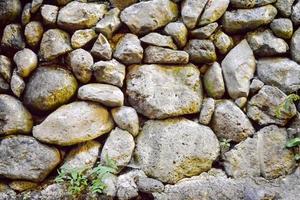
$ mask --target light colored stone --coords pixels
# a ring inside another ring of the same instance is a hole
[[[299,14],[300,10],[300,3],[298,0],[297,3],[292,7],[292,11],[291,18],[293,22],[295,25],[299,25],[300,23],[300,12]]]
[[[43,23],[46,25],[55,25],[56,23],[59,9],[58,7],[53,5],[48,5],[46,4],[41,7],[41,15],[43,19]]]
[[[264,85],[264,83],[258,79],[256,78],[254,78],[251,83],[250,86],[250,92],[252,95],[257,93]]]
[[[187,28],[191,29],[195,28],[200,17],[208,0],[185,0],[182,2],[181,11],[181,16],[184,23],[187,27]]]
[[[154,192],[162,192],[164,190],[164,186],[163,183],[155,179],[151,178],[139,177],[137,181],[136,182],[138,189],[141,192],[152,194]]]
[[[189,54],[184,51],[168,49],[166,48],[154,46],[149,46],[145,49],[144,56],[144,63],[155,64],[187,64],[189,61]]]
[[[300,28],[298,28],[294,33],[292,37],[290,46],[291,50],[291,55],[293,60],[299,63],[300,63]]]
[[[177,49],[176,45],[173,42],[172,37],[168,36],[165,36],[158,33],[152,32],[141,38],[139,39],[143,42],[149,45],[157,46],[161,47],[165,47],[173,49]]]
[[[230,1],[232,6],[236,8],[250,8],[262,6],[276,2],[276,0],[254,0],[256,1],[250,0],[232,0]]]
[[[114,8],[105,14],[105,15],[96,25],[95,30],[98,32],[102,33],[106,38],[110,39],[113,35],[113,33],[119,29],[121,25],[121,22],[119,18],[120,12],[121,11],[117,8]]]
[[[190,56],[190,61],[194,63],[200,64],[213,62],[216,61],[217,57],[215,50],[215,48],[213,42],[209,40],[205,40],[191,39],[193,40],[189,40],[185,48],[184,49]]]
[[[4,55],[0,55],[0,77],[2,76],[5,81],[9,82],[11,78],[12,74],[12,64],[9,58],[8,57]]]
[[[247,102],[247,98],[245,97],[241,97],[235,100],[235,104],[240,108],[242,109],[246,106]]]
[[[202,14],[198,24],[201,26],[217,21],[223,15],[227,9],[229,4],[229,0],[208,0],[208,1]]]
[[[274,20],[273,20],[271,24],[270,23],[270,27],[275,35],[284,39],[290,39],[292,37],[293,33],[293,24],[291,20],[287,18],[279,18]]]
[[[183,48],[186,44],[187,43],[188,31],[184,23],[180,22],[171,22],[165,26],[164,31],[167,35],[171,36],[179,48]]]
[[[211,39],[212,39],[214,44],[221,54],[226,54],[234,47],[234,43],[232,38],[230,36],[223,32],[219,30],[214,34],[212,35]]]
[[[3,31],[1,43],[1,46],[6,48],[20,50],[24,48],[26,44],[25,44],[22,31],[22,28],[20,24],[10,24],[6,26]]]
[[[32,0],[31,7],[31,13],[33,13],[33,14],[37,12],[40,8],[43,3],[43,0]]]
[[[22,77],[21,77],[17,74],[15,70],[14,70],[13,74],[11,78],[10,85],[11,91],[12,89],[13,94],[19,98],[20,98],[25,89],[25,82]]]
[[[223,77],[222,72],[222,68],[221,68],[219,63],[215,62],[208,68],[208,69],[204,75],[203,80],[204,85],[205,89],[209,96],[217,99],[221,99],[225,92],[225,86]]]
[[[211,23],[205,26],[192,30],[191,33],[190,33],[193,38],[200,39],[206,39],[210,37],[215,31],[218,27],[218,23],[214,22],[216,23]]]
[[[24,78],[28,77],[31,73],[31,72],[35,70],[38,64],[38,60],[37,56],[31,49],[25,48],[22,50],[17,52],[14,56],[14,61],[17,67],[17,74]]]
[[[85,29],[81,30],[78,30],[74,32],[71,38],[71,42],[72,48],[76,49],[77,48],[85,47],[87,45],[97,37],[97,36],[96,32],[92,29]]]
[[[279,13],[285,17],[289,17],[290,16],[292,12],[292,8],[293,4],[295,1],[296,0],[277,0],[275,4],[276,8],[278,9]]]
[[[91,54],[97,59],[104,60],[111,60],[113,51],[112,50],[111,46],[109,42],[105,36],[104,35],[100,33],[91,50]]]
[[[212,118],[215,108],[215,103],[214,99],[210,98],[207,98],[203,100],[202,108],[201,109],[199,118],[199,122],[204,125],[208,125],[210,122]]]
[[[41,40],[43,36],[44,31],[43,27],[41,23],[37,21],[30,21],[25,27],[24,33],[27,44],[31,47],[36,47],[39,43]]]

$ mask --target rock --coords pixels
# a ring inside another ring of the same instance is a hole
[[[78,49],[69,53],[68,56],[69,64],[72,69],[72,71],[76,78],[82,83],[87,83],[91,80],[92,76],[92,67],[94,63],[92,55],[87,51],[83,49]]]
[[[106,164],[106,157],[116,161],[116,164],[120,171],[124,166],[125,168],[131,159],[135,145],[133,136],[128,132],[124,130],[118,128],[114,128],[116,129],[112,130],[104,144],[103,148],[101,152],[101,163],[105,165]]]
[[[0,3],[0,26],[4,26],[10,23],[16,19],[21,13],[21,9],[22,9],[20,0],[8,0],[10,1],[5,0],[1,0]]]
[[[164,188],[164,187],[163,183],[155,179],[150,178],[140,177],[137,181],[136,183],[139,191],[142,192],[146,193],[150,193],[150,194],[154,192],[163,192]]]
[[[44,31],[43,27],[41,23],[37,21],[31,21],[25,26],[25,30],[24,33],[27,44],[31,47],[36,47],[40,42],[43,36]]]
[[[210,98],[207,98],[203,100],[202,108],[201,109],[199,119],[200,124],[207,125],[210,123],[211,119],[215,109],[215,103],[214,99]]]
[[[276,0],[255,0],[257,1],[249,0],[231,0],[231,5],[236,8],[250,8],[262,6],[276,2]]]
[[[264,83],[258,79],[256,78],[254,78],[251,83],[250,86],[250,93],[252,94],[256,94],[264,85]]]
[[[120,9],[121,10],[122,10],[127,7],[137,2],[137,0],[111,0],[109,1],[113,4],[112,5]]]
[[[25,82],[22,77],[19,76],[15,70],[14,70],[10,83],[10,87],[14,95],[18,97],[19,99],[23,93],[25,89]]]
[[[212,35],[212,39],[214,44],[221,54],[226,54],[234,47],[234,43],[232,38],[223,32],[219,30],[219,31]]]
[[[139,39],[143,42],[149,45],[152,45],[161,47],[165,47],[173,49],[177,49],[176,45],[173,42],[172,37],[168,36],[165,36],[158,33],[152,32],[141,38]]]
[[[218,23],[214,22],[216,23],[212,23],[207,25],[203,27],[198,28],[191,31],[190,33],[193,38],[200,39],[206,39],[210,37],[215,31],[218,27]]]
[[[86,46],[87,45],[97,37],[97,36],[96,32],[92,29],[84,29],[82,30],[78,30],[74,32],[71,38],[71,42],[72,48],[76,49],[77,48],[81,48]]]
[[[282,126],[286,125],[289,120],[297,114],[296,106],[293,104],[286,109],[280,110],[280,114],[281,115],[277,116],[277,111],[282,103],[283,103],[287,97],[283,92],[276,87],[265,85],[256,95],[252,97],[248,104],[247,109],[247,114],[249,118],[261,125],[276,124]]]
[[[16,191],[21,192],[23,191],[32,189],[38,187],[38,184],[33,182],[27,181],[21,181],[15,180],[17,181],[12,181],[9,185],[9,187]]]
[[[21,16],[21,21],[23,26],[29,23],[31,19],[31,13],[30,11],[31,7],[31,3],[26,3],[23,9]]]
[[[70,38],[68,33],[59,29],[50,29],[44,33],[42,39],[40,46],[40,56],[42,60],[49,61],[69,52],[72,50],[70,43]]]
[[[300,63],[300,54],[299,56],[300,52],[300,28],[298,28],[295,32],[292,37],[290,46],[291,50],[291,56],[293,60],[299,63]]]
[[[31,49],[25,48],[22,50],[17,52],[14,56],[14,61],[17,67],[17,74],[24,78],[28,77],[31,73],[31,72],[35,70],[38,64],[38,60],[37,56]]]
[[[268,179],[273,179],[283,175],[289,174],[293,171],[295,167],[295,163],[294,156],[291,150],[285,148],[287,141],[287,131],[283,128],[279,128],[275,125],[271,125],[262,129],[257,132],[258,144],[258,151],[260,156],[261,164],[260,162],[262,176]]]
[[[74,76],[68,71],[63,69],[58,66],[48,66],[46,67],[38,67],[37,69],[29,79],[28,83],[27,81],[24,97],[24,104],[35,110],[42,111],[48,111],[53,110],[62,105],[68,102],[75,93],[77,89],[77,82]]]
[[[228,53],[222,62],[222,68],[225,81],[227,90],[230,97],[234,99],[241,97],[247,97],[249,93],[250,85],[250,80],[253,76],[256,68],[256,61],[252,51],[249,45],[246,40],[243,40]]]
[[[184,49],[190,56],[190,61],[198,64],[214,62],[217,58],[214,45],[210,40],[205,40],[191,39],[193,40],[189,40],[185,48]]]
[[[193,64],[174,66],[166,66],[156,65],[137,65],[130,68],[127,75],[127,93],[129,102],[136,110],[138,112],[149,118],[154,119],[158,118],[159,119],[187,114],[198,113],[200,110],[202,99],[202,90],[199,71]]]
[[[9,85],[0,75],[0,93],[7,93],[9,89]]]
[[[285,17],[289,17],[290,16],[292,12],[292,8],[293,4],[295,1],[296,0],[277,0],[277,2],[275,4],[276,8],[278,9],[279,13]]]
[[[24,48],[25,48],[26,43],[25,45],[24,39],[22,33],[22,28],[20,24],[9,24],[4,28],[1,43],[2,47],[3,47],[16,50],[20,50]]]
[[[33,124],[32,116],[31,115],[28,111],[22,104],[22,102],[13,97],[9,95],[4,94],[0,94],[0,122],[1,120],[0,127],[0,135],[19,134],[29,134],[31,131]]]
[[[243,177],[247,176],[256,177],[260,176],[260,159],[258,154],[261,153],[257,151],[258,146],[258,142],[257,138],[247,138],[246,140],[236,145],[233,149],[229,151],[224,154],[224,166],[227,174],[232,177],[236,178]]]
[[[152,1],[136,3],[124,9],[121,13],[120,17],[122,22],[128,26],[132,33],[137,34],[145,34],[164,26],[170,22],[175,20],[178,15],[178,10],[177,5],[173,2],[169,0],[152,0]]]
[[[96,25],[95,30],[98,32],[102,33],[105,37],[109,39],[112,38],[114,32],[118,30],[120,28],[121,24],[121,22],[119,18],[120,12],[121,11],[117,8],[114,8],[105,14],[104,18],[99,21]]]
[[[114,58],[115,58],[124,64],[137,64],[141,62],[143,58],[143,49],[141,45],[141,43],[137,36],[130,33],[126,34],[119,40],[119,41],[116,46],[114,54],[113,53]]]
[[[286,93],[291,93],[297,91],[300,87],[300,66],[295,62],[287,58],[265,58],[263,59],[259,59],[257,63],[257,74],[259,79],[263,82],[268,85],[272,85],[279,88],[281,90]]]
[[[226,11],[224,15],[223,16],[222,25],[226,32],[231,33],[236,33],[241,31],[252,30],[257,28],[257,27],[271,23],[277,14],[277,11],[275,7],[271,5],[267,5],[261,7],[249,9],[241,9],[230,11]]]
[[[135,153],[137,162],[143,171],[149,176],[157,179],[163,182],[173,184],[185,177],[189,177],[197,175],[210,169],[213,161],[216,159],[219,154],[219,143],[216,137],[210,128],[191,121],[184,118],[172,118],[174,119],[158,120],[150,120],[146,122],[141,132],[137,138],[136,150]]]
[[[285,39],[290,39],[292,37],[293,33],[293,24],[291,20],[287,18],[280,18],[273,20],[271,24],[270,23],[270,27],[275,35],[278,37]]]
[[[300,23],[300,13],[299,15],[300,9],[300,3],[299,1],[292,7],[292,11],[291,18],[292,20],[295,25],[299,25]]]
[[[107,197],[108,195],[108,199],[111,197],[115,197],[117,194],[117,180],[118,180],[117,176],[113,175],[114,174],[109,174],[105,177],[103,177],[103,182],[106,186],[106,187],[103,191],[103,195],[104,193]]]
[[[60,162],[60,155],[59,150],[53,147],[49,147],[45,145],[40,143],[32,137],[19,135],[5,138],[0,142],[0,158],[1,162],[0,171],[0,175],[10,179],[17,180],[26,180],[30,181],[39,182],[43,181],[46,177]]]
[[[79,144],[74,148],[67,154],[63,164],[60,168],[63,169],[71,169],[69,170],[76,169],[92,169],[92,168],[96,162],[97,159],[99,154],[101,145],[99,142],[91,140],[91,141],[86,142]]]
[[[219,64],[220,63],[214,62],[208,69],[204,75],[203,79],[204,87],[209,96],[213,98],[220,99],[224,95],[225,91],[225,86],[221,68]]]
[[[184,0],[181,7],[181,16],[184,23],[187,27],[189,29],[191,29],[195,28],[205,6],[208,1],[209,0]]]
[[[258,30],[247,34],[247,40],[249,45],[253,51],[255,55],[260,56],[273,56],[282,54],[286,53],[289,49],[288,45],[283,39],[275,37],[271,30],[269,29],[265,29],[267,30]]]
[[[68,146],[87,141],[94,139],[104,134],[109,132],[113,127],[113,122],[107,110],[99,104],[90,102],[77,101],[66,105],[62,106],[55,111],[50,114],[40,125],[34,126],[33,131],[33,136],[39,140],[48,143],[55,144],[63,146]]]
[[[93,84],[88,84],[80,87],[78,91],[78,98],[82,100],[85,100],[98,102],[104,105],[109,107],[113,107],[122,106],[124,101],[124,96],[122,92],[118,87],[106,84],[92,83]]]
[[[104,15],[106,11],[106,5],[102,4],[90,3],[84,3],[76,1],[72,1],[62,8],[60,10],[58,14],[57,20],[57,24],[64,29],[69,30],[76,30],[81,29],[90,28],[96,25],[96,24]]]
[[[244,140],[248,137],[254,134],[255,130],[252,125],[250,121],[240,108],[232,102],[228,100],[222,100],[216,102],[216,105],[213,117],[212,116],[211,124],[210,124],[212,129],[218,137],[219,138],[225,139],[229,139],[235,142],[240,142]]]
[[[241,97],[235,100],[235,104],[240,108],[242,109],[246,106],[247,102],[247,98],[245,97]]]
[[[43,19],[43,23],[46,25],[55,25],[57,20],[59,8],[57,6],[51,5],[46,5],[46,4],[41,7],[41,15]]]
[[[0,55],[0,77],[2,76],[5,81],[9,82],[11,78],[12,72],[12,64],[9,58],[3,55]]]
[[[145,50],[144,63],[155,64],[187,64],[189,61],[189,54],[184,51],[174,50],[161,47],[153,46],[148,46]]]
[[[134,137],[138,135],[139,131],[139,119],[137,113],[133,108],[125,106],[121,106],[123,107],[113,108],[111,111],[112,116],[115,122],[119,128],[126,130],[134,136]]]
[[[13,200],[17,199],[17,196],[16,192],[7,185],[4,183],[0,182],[0,199],[5,200]]]
[[[91,50],[91,54],[97,59],[103,60],[101,59],[107,60],[111,60],[112,56],[112,49],[110,44],[104,35],[100,33]]]
[[[171,22],[165,26],[164,31],[167,35],[171,36],[179,48],[183,48],[186,44],[187,43],[188,31],[185,25],[181,22]]]
[[[220,18],[221,18],[227,9],[229,4],[229,0],[208,0],[208,1],[204,10],[202,14],[198,24],[201,26],[206,25],[210,23],[212,23],[216,21]]]
[[[32,0],[31,7],[31,13],[33,13],[33,14],[37,12],[43,3],[43,0]]]
[[[123,86],[123,82],[125,78],[126,68],[127,67],[114,59],[113,59],[109,61],[102,61],[96,62],[93,66],[93,73],[95,78],[97,82],[101,83],[105,83],[121,87]]]

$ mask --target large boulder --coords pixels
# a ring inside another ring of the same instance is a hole
[[[137,141],[135,154],[137,163],[146,174],[163,182],[173,184],[185,177],[192,177],[210,169],[213,161],[219,156],[219,143],[213,132],[210,128],[191,121],[184,118],[172,118],[174,119],[158,120],[150,120],[146,122],[141,132],[137,138]]]
[[[169,117],[195,113],[199,112],[200,110],[202,99],[202,90],[199,70],[193,64],[174,66],[168,66],[156,65],[135,65],[130,68],[127,75],[127,93],[130,104],[140,113],[152,119],[158,118],[160,119]]]
[[[20,16],[21,12],[21,4],[20,0],[0,0],[0,26],[4,26],[4,25],[8,24],[13,21],[19,16]]]
[[[61,107],[49,115],[40,125],[34,126],[33,131],[33,136],[39,140],[48,143],[55,144],[63,146],[67,146],[91,140],[109,132],[113,127],[113,122],[108,112],[105,108],[98,104],[89,102],[77,101]]]

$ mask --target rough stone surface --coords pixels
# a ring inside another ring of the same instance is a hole
[[[291,20],[287,18],[277,18],[279,19],[274,19],[270,25],[270,27],[275,35],[284,39],[290,39],[292,37],[293,33],[293,24]]]
[[[0,77],[2,76],[4,80],[8,82],[9,81],[10,81],[12,74],[12,64],[10,60],[7,56],[1,55],[0,56]]]
[[[277,0],[277,2],[275,4],[276,8],[278,9],[279,13],[285,17],[289,17],[292,13],[292,9],[293,3],[296,1],[294,0]]]
[[[122,10],[127,7],[131,5],[132,4],[136,3],[138,1],[136,0],[110,0],[110,1],[112,4],[113,5],[121,10]]]
[[[204,87],[209,96],[214,98],[219,99],[224,95],[225,91],[225,86],[223,77],[222,72],[222,68],[221,68],[219,63],[215,62],[208,68],[208,69],[204,75],[203,79]]]
[[[11,90],[16,97],[20,98],[25,89],[25,84],[26,86],[24,79],[17,74],[15,70],[14,70],[13,74],[11,78],[10,85]]]
[[[295,32],[292,37],[290,46],[291,50],[291,55],[293,60],[299,63],[300,63],[300,28],[298,28]]]
[[[158,33],[153,33],[155,32],[151,33],[150,33],[145,36],[139,39],[143,42],[149,45],[152,45],[162,47],[167,47],[173,49],[177,49],[176,45],[173,42],[172,37],[168,36],[165,36]]]
[[[204,125],[208,125],[210,122],[212,118],[212,116],[214,112],[215,107],[215,103],[214,99],[210,98],[207,98],[203,100],[202,108],[201,109],[199,118],[199,122]]]
[[[19,16],[20,16],[21,12],[21,4],[20,0],[8,0],[10,1],[5,0],[1,0],[0,3],[0,26],[4,26],[4,25],[8,24],[13,21]]]
[[[292,11],[291,18],[295,25],[299,25],[300,23],[300,13],[299,15],[300,7],[300,3],[299,1],[292,7]]]
[[[38,45],[42,38],[44,30],[42,24],[40,22],[36,21],[30,21],[25,27],[24,34],[27,44],[31,47],[36,47]]]
[[[208,1],[209,0],[184,0],[182,3],[181,13],[182,19],[187,28],[191,29],[195,28],[205,6]]]
[[[17,73],[22,77],[28,77],[32,71],[36,68],[38,64],[38,60],[37,55],[30,49],[26,48],[22,50],[17,52],[14,56],[14,61],[17,67]]]
[[[22,28],[20,24],[9,24],[4,28],[1,43],[1,45],[6,48],[20,50],[24,48],[26,44],[25,43],[22,32]]]
[[[113,33],[119,29],[121,25],[121,22],[119,18],[120,12],[120,11],[118,8],[114,8],[105,14],[104,18],[100,20],[97,24],[95,28],[96,31],[102,33],[103,35],[109,39],[113,36]]]
[[[208,1],[204,10],[202,14],[198,24],[201,26],[217,21],[225,12],[228,7],[229,3],[229,0],[208,0]]]
[[[250,8],[257,7],[269,4],[276,2],[276,0],[255,0],[257,1],[249,0],[231,0],[231,5],[236,8]]]
[[[26,3],[24,7],[21,15],[21,19],[22,25],[25,25],[29,23],[31,19],[31,13],[30,11],[31,7],[31,3]]]
[[[216,30],[218,26],[218,23],[214,22],[216,23],[211,23],[205,26],[192,30],[191,33],[190,33],[193,38],[200,39],[206,39],[210,37]]]
[[[46,25],[54,25],[56,24],[59,8],[59,7],[52,5],[43,5],[41,8],[41,15],[43,19],[43,23]]]
[[[256,78],[254,78],[251,83],[250,86],[250,92],[252,95],[257,93],[264,85],[264,83],[258,79]]]
[[[95,58],[103,60],[111,60],[112,56],[112,49],[110,44],[104,35],[100,33],[98,37],[91,50],[91,53]]]
[[[214,44],[218,50],[221,54],[225,54],[229,52],[234,46],[234,44],[233,40],[230,36],[223,32],[219,30],[214,34],[212,35],[212,39]]]
[[[187,43],[188,31],[184,23],[180,22],[172,22],[168,24],[167,24],[164,29],[165,33],[173,38],[174,42],[176,43],[179,48],[183,48],[186,44]]]
[[[97,37],[97,36],[96,32],[92,29],[84,29],[82,30],[78,30],[74,32],[71,38],[71,42],[72,48],[76,49],[77,48],[81,48],[86,46],[87,45]]]
[[[208,63],[216,61],[217,57],[215,50],[215,48],[213,42],[209,40],[205,40],[191,39],[193,40],[189,40],[189,41],[184,49],[190,56],[190,61],[199,64],[204,63]]]
[[[169,49],[161,47],[154,46],[150,46],[146,48],[144,54],[144,61],[145,63],[154,64],[187,64],[189,61],[189,55],[187,52],[183,51]]]
[[[150,178],[140,177],[137,181],[136,183],[139,191],[142,192],[146,193],[161,192],[164,190],[164,186],[163,183],[155,179]]]

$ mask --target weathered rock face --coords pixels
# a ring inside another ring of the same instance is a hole
[[[298,30],[294,33],[292,38],[291,41],[291,51],[292,59],[297,62],[300,63],[300,41],[299,43],[300,39],[300,28],[298,28]]]
[[[292,9],[293,3],[296,1],[294,0],[277,0],[276,4],[275,5],[279,12],[279,13],[285,17],[289,17],[292,13]]]
[[[42,23],[35,21],[31,21],[33,22],[29,22],[25,27],[24,34],[27,44],[32,47],[36,47],[39,43],[42,38],[44,30],[42,24]]]
[[[94,103],[78,101],[61,107],[49,115],[41,124],[34,127],[33,130],[33,136],[39,140],[48,143],[55,144],[63,146],[67,146],[75,144],[94,139],[104,134],[109,132],[113,127],[113,122],[107,110],[103,107],[98,104]]]
[[[170,22],[176,19],[178,15],[178,10],[177,5],[173,2],[169,0],[152,0],[152,1],[136,3],[128,7],[122,11],[120,17],[122,22],[126,24],[133,33],[138,34],[145,34],[164,26]]]
[[[208,0],[204,10],[202,14],[198,24],[201,26],[217,21],[225,12],[229,4],[229,0]]]
[[[130,103],[138,112],[152,119],[159,118],[159,119],[187,114],[195,113],[199,112],[202,99],[202,89],[200,79],[200,72],[194,65],[190,64],[189,65],[177,66],[144,65],[137,65],[130,68],[127,77],[127,88],[126,92]]]
[[[196,175],[202,172],[207,171],[211,168],[212,163],[217,157],[219,153],[219,144],[217,139],[213,132],[210,128],[188,120],[183,118],[173,118],[175,119],[157,120],[153,120],[147,121],[137,139],[135,155],[138,163],[142,169],[148,176],[153,177],[163,182],[170,183],[176,183],[182,178]]]
[[[53,110],[62,105],[68,102],[75,93],[77,89],[77,82],[73,75],[68,71],[58,66],[54,67],[46,66],[48,67],[39,67],[35,72],[30,78],[26,86],[24,97],[24,104],[28,106],[33,109],[40,111],[46,111]]]
[[[113,33],[119,29],[121,25],[121,22],[119,18],[120,12],[121,11],[117,8],[113,8],[105,14],[104,18],[100,20],[97,24],[95,29],[96,31],[101,33],[106,37],[109,39],[113,36]]]
[[[181,13],[182,19],[187,28],[191,29],[195,28],[204,8],[208,0],[184,0],[182,4]]]
[[[96,32],[92,29],[85,29],[81,30],[78,30],[74,32],[71,38],[71,42],[72,48],[76,49],[78,48],[85,47],[87,45],[97,37],[97,36]]]
[[[159,47],[154,46],[150,46],[145,49],[145,56],[144,61],[145,63],[154,64],[187,64],[189,61],[189,55],[187,52],[183,51],[175,50]]]
[[[4,94],[0,94],[0,135],[19,134],[29,134],[31,131],[33,124],[32,116],[22,104],[22,102],[11,96]]]
[[[184,47],[187,42],[188,31],[186,27],[183,23],[179,22],[171,22],[165,26],[164,31],[170,36],[171,36],[176,43],[179,48],[180,48]]]
[[[292,37],[293,33],[293,24],[291,20],[287,18],[280,18],[278,19],[274,19],[272,23],[271,22],[270,27],[275,35],[284,39],[290,39]]]
[[[1,162],[0,171],[0,175],[11,179],[26,180],[38,182],[43,181],[50,172],[59,164],[60,160],[60,154],[57,148],[49,147],[40,143],[32,137],[28,136],[13,136],[5,138],[0,142],[0,158]]]
[[[3,26],[7,24],[8,24],[14,20],[19,16],[20,16],[21,12],[21,4],[20,0],[11,0],[9,1],[5,0],[1,0],[0,3],[0,25]]]
[[[22,32],[22,28],[20,24],[9,24],[4,28],[1,42],[1,46],[5,47],[9,49],[16,50],[20,50],[24,48],[26,44],[25,44]]]
[[[231,3],[233,7],[238,8],[248,8],[257,7],[269,4],[276,2],[276,0],[255,0],[257,1],[249,0],[231,0]]]
[[[209,67],[209,68],[204,75],[203,80],[204,86],[209,96],[214,98],[219,99],[224,95],[225,91],[225,86],[221,68],[219,63],[215,62]]]
[[[17,73],[22,77],[28,77],[33,70],[37,67],[38,61],[37,55],[31,50],[26,48],[22,50],[17,52],[14,56],[14,61],[17,66]]]
[[[192,62],[201,64],[202,63],[207,63],[214,62],[216,59],[217,58],[214,45],[210,40],[200,40],[194,39],[189,41],[184,49],[190,56],[190,61]]]
[[[150,33],[145,36],[139,39],[143,42],[150,45],[162,47],[165,47],[173,49],[177,49],[176,45],[173,42],[172,37],[168,36],[165,36],[158,33]]]
[[[112,49],[110,44],[104,35],[100,33],[98,37],[91,50],[91,53],[95,58],[103,60],[110,60],[112,57]]]

